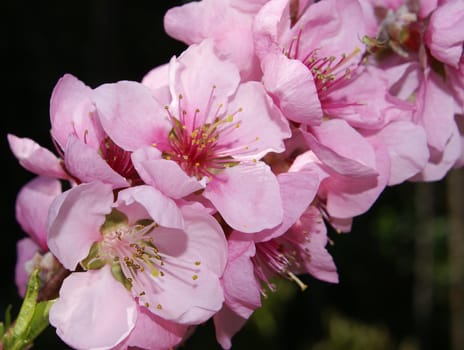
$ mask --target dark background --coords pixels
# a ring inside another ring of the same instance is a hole
[[[449,230],[448,186],[445,180],[426,185],[407,183],[386,190],[368,214],[355,219],[352,233],[340,235],[330,232],[334,245],[329,248],[339,269],[340,284],[334,285],[303,277],[309,288],[302,294],[295,285],[284,283],[276,294],[270,296],[233,341],[234,349],[392,349],[408,350],[427,349],[451,349],[449,293],[450,289],[448,256]],[[3,186],[1,202],[0,320],[8,304],[13,305],[13,315],[19,310],[20,302],[14,283],[14,272],[16,241],[25,236],[14,218],[14,205],[17,192],[33,175],[22,169],[10,152],[6,139],[7,133],[34,139],[43,146],[53,149],[49,134],[49,101],[52,90],[58,79],[65,73],[72,73],[91,87],[120,80],[140,80],[151,68],[168,62],[172,55],[179,55],[186,46],[170,38],[164,31],[161,18],[169,7],[180,5],[183,1],[141,0],[131,2],[122,0],[66,1],[2,1],[1,36],[3,88],[0,145]],[[220,349],[215,340],[212,324],[208,323],[199,327],[182,349]],[[34,349],[67,349],[49,328],[37,339]]]

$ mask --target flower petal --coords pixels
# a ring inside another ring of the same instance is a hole
[[[61,188],[61,184],[58,180],[46,177],[36,177],[23,186],[19,192],[16,200],[15,209],[16,219],[23,229],[40,247],[44,251],[48,250],[46,240],[46,221],[49,207],[55,198],[62,192]]]
[[[350,126],[344,120],[335,119],[326,121],[319,126],[311,128],[311,132],[305,132],[303,133],[311,149],[323,163],[341,175],[361,177],[376,175],[375,154],[371,145],[355,129]]]
[[[229,349],[232,347],[231,338],[244,326],[248,319],[241,317],[235,313],[226,306],[225,306],[213,317],[215,329],[217,342],[221,345],[223,349]]]
[[[56,198],[50,207],[48,221],[48,238],[47,242],[50,250],[65,267],[70,270],[74,270],[77,264],[87,256],[93,243],[101,239],[100,228],[105,220],[105,216],[110,213],[113,202],[113,194],[111,186],[98,182],[91,182],[93,183],[79,185],[63,193]]]
[[[109,184],[114,188],[128,187],[129,185],[128,181],[122,176],[112,169],[106,161],[99,155],[95,149],[89,146],[74,136],[70,136],[66,145],[65,156],[65,165],[67,170],[74,176],[82,182],[100,181],[104,183]]]
[[[64,170],[60,159],[47,149],[42,147],[34,141],[28,138],[20,138],[9,133],[7,136],[10,148],[15,157],[17,158],[22,167],[29,171],[38,175],[53,177],[63,179],[68,179],[69,177]]]
[[[95,119],[94,111],[95,107],[90,99],[92,89],[79,80],[71,74],[66,74],[59,79],[53,90],[50,102],[50,115],[52,128],[51,132],[54,138],[63,149],[70,134],[77,137],[81,140],[85,140],[88,145],[93,148],[98,148],[100,143],[104,136],[99,123]]]
[[[251,233],[274,227],[281,223],[283,218],[282,200],[281,200],[278,182],[275,176],[267,165],[262,162],[258,162],[251,165],[237,165],[227,169],[206,186],[204,196],[211,201],[221,214],[226,222],[232,227],[242,232]]]
[[[268,54],[263,61],[263,83],[266,89],[273,97],[285,116],[290,120],[308,125],[319,125],[322,121],[322,109],[321,105],[312,73],[308,69],[302,62],[292,59],[287,58],[282,54]]]
[[[139,306],[136,324],[134,328],[127,339],[115,349],[124,350],[128,348],[135,347],[143,349],[158,350],[162,350],[171,349],[181,342],[189,327],[165,320],[151,313],[144,307]]]
[[[26,289],[30,275],[26,269],[26,263],[32,259],[35,254],[39,252],[41,248],[32,239],[27,237],[22,239],[17,242],[16,247],[16,254],[15,277],[15,282],[18,292],[21,297],[25,296]]]
[[[119,192],[115,206],[127,215],[130,221],[134,222],[140,219],[145,219],[147,214],[159,225],[165,227],[182,229],[184,226],[184,222],[181,211],[173,200],[162,194],[159,190],[147,185],[139,186],[128,188]]]
[[[219,59],[214,52],[212,40],[207,39],[198,44],[193,44],[176,60],[171,60],[171,82],[170,80],[171,93],[173,100],[171,104],[174,116],[181,115],[185,109],[186,115],[193,116],[198,108],[202,120],[199,120],[199,125],[206,123],[212,123],[217,116],[216,112],[220,104],[226,106],[229,98],[236,90],[240,81],[239,71],[235,65],[228,61]]]
[[[234,156],[238,159],[260,159],[269,152],[283,152],[285,148],[283,140],[291,137],[291,132],[287,121],[266,93],[261,84],[257,82],[249,82],[240,85],[229,105],[229,112],[233,113],[239,111],[233,117],[233,122],[236,127],[229,133],[225,132],[218,141],[218,146],[222,145],[230,149],[241,149]]]
[[[166,112],[160,104],[154,98],[150,89],[146,86],[136,82],[126,81],[122,81],[112,84],[105,84],[100,86],[93,91],[92,98],[96,105],[99,117],[105,130],[112,140],[119,146],[125,150],[132,151],[143,146],[148,146],[155,142],[160,142],[160,140],[164,140],[170,129],[170,125],[166,117]]]
[[[49,317],[51,325],[55,327],[58,335],[64,342],[76,349],[110,349],[125,339],[136,324],[137,306],[131,295],[112,275],[108,265],[98,270],[91,270],[84,272],[74,272],[65,279],[61,287],[59,297],[50,310]]]
[[[203,188],[200,182],[194,177],[190,177],[182,170],[178,164],[172,161],[163,159],[139,161],[134,164],[140,176],[146,184],[153,186],[171,198],[178,199],[188,195]]]
[[[204,322],[216,313],[222,306],[224,299],[223,291],[219,281],[225,267],[227,256],[227,245],[223,231],[215,219],[206,213],[204,209],[199,210],[198,206],[182,208],[185,216],[185,232],[180,230],[165,229],[161,227],[156,228],[152,236],[155,246],[163,253],[164,275],[160,277],[154,277],[160,289],[146,290],[145,296],[149,302],[151,311],[161,317],[181,324],[198,324]]]

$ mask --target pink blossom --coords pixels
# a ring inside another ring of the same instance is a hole
[[[345,232],[350,226],[348,220],[367,211],[374,203],[387,184],[390,171],[390,160],[385,144],[374,139],[370,140],[353,131],[349,132],[344,122],[340,120],[334,120],[323,124],[326,130],[320,130],[326,133],[336,135],[338,130],[345,130],[344,137],[351,138],[350,142],[343,144],[350,144],[351,148],[340,151],[334,139],[332,149],[317,144],[318,140],[313,137],[312,141],[316,147],[321,147],[321,154],[330,161],[322,162],[318,155],[312,151],[308,151],[298,156],[292,165],[292,169],[297,170],[303,167],[309,167],[317,172],[322,180],[317,196],[318,200],[318,206],[325,212],[330,223],[337,229]],[[336,127],[331,130],[331,125]],[[340,225],[336,224],[340,221]]]
[[[463,50],[464,34],[464,7],[461,1],[455,0],[453,1],[448,1],[435,9],[431,15],[425,34],[425,41],[431,52],[434,57],[447,65],[457,68],[461,58]]]
[[[280,189],[284,207],[284,219],[281,225],[273,229],[269,229],[250,235],[236,231],[232,233],[228,240],[229,252],[227,265],[221,280],[225,295],[225,302],[223,307],[214,317],[217,340],[225,350],[232,346],[231,339],[243,326],[255,310],[261,306],[261,295],[267,295],[262,284],[274,291],[274,285],[269,281],[276,276],[283,277],[294,281],[305,289],[304,285],[296,275],[309,273],[318,278],[332,282],[338,281],[335,267],[331,258],[325,249],[327,242],[327,237],[324,223],[321,215],[317,209],[309,206],[315,196],[320,179],[316,173],[304,167],[297,171],[278,174]]]
[[[92,99],[93,90],[75,77],[67,73],[58,82],[53,91],[50,103],[50,112],[52,128],[52,135],[63,155],[66,169],[79,182],[89,182],[96,180],[112,184],[114,188],[128,187],[132,184],[139,184],[139,179],[130,159],[130,153],[126,152],[116,145],[104,132],[97,117],[99,113]],[[145,107],[140,105],[139,109]]]
[[[433,181],[441,179],[451,167],[457,164],[461,152],[459,139],[454,114],[461,112],[460,99],[462,87],[460,85],[459,63],[462,55],[462,39],[451,23],[459,22],[461,5],[458,1],[449,1],[441,3],[434,1],[425,1],[414,7],[409,3],[396,8],[387,8],[386,15],[378,24],[377,42],[381,43],[375,49],[390,54],[385,60],[371,60],[371,64],[378,64],[391,79],[390,93],[409,102],[414,108],[412,122],[425,130],[429,157],[421,171],[414,176],[414,180]]]
[[[214,218],[207,214],[199,204],[185,205],[180,208],[171,200],[152,187],[144,185],[133,187],[120,191],[114,204],[111,185],[95,182],[76,186],[56,198],[50,209],[48,227],[48,246],[64,267],[73,271],[64,281],[59,298],[50,311],[50,321],[64,341],[77,348],[110,348],[116,346],[133,333],[138,322],[142,328],[148,322],[156,322],[158,328],[166,328],[163,334],[177,332],[179,328],[158,322],[158,318],[177,324],[198,324],[205,321],[221,308],[224,297],[219,281],[225,267],[227,256],[227,248],[224,233]],[[138,335],[132,335],[134,343],[143,342]],[[107,298],[108,290],[112,295],[111,301]],[[87,334],[84,339],[78,334]]]
[[[171,59],[169,70],[169,86],[172,102],[165,108],[154,108],[144,113],[137,112],[137,106],[153,104],[153,96],[143,84],[124,82],[103,85],[95,90],[95,100],[104,129],[115,143],[127,151],[143,152],[144,156],[134,156],[135,165],[144,182],[155,186],[163,191],[170,187],[175,178],[181,177],[184,184],[188,176],[199,183],[201,187],[189,187],[192,191],[204,188],[202,195],[212,203],[229,225],[244,232],[254,232],[275,226],[282,221],[282,209],[277,180],[268,165],[259,160],[270,152],[280,152],[284,150],[283,140],[291,135],[287,123],[259,83],[249,82],[241,84],[237,68],[230,62],[221,60],[214,55],[211,41],[205,41],[198,45],[191,45],[180,57]],[[168,166],[171,177],[161,176],[167,160],[173,163]],[[170,124],[168,131],[164,126],[164,132],[157,132],[156,125]],[[146,151],[147,147],[156,148],[160,152]]]
[[[330,177],[322,183],[319,196],[329,203],[325,208],[331,218],[344,220],[365,212],[374,202],[388,181],[390,162],[385,152],[385,145],[375,148],[363,135],[363,130],[379,130],[392,120],[412,118],[412,110],[408,104],[402,104],[387,93],[388,85],[387,79],[379,79],[380,75],[372,68],[359,67],[364,50],[360,46],[360,38],[365,34],[363,11],[357,1],[350,1],[342,4],[335,1],[326,1],[309,4],[295,21],[289,14],[289,2],[275,0],[267,3],[259,12],[254,26],[258,52],[263,64],[263,83],[287,118],[299,125],[308,147],[317,157],[322,167],[327,167],[325,174]]]
[[[230,0],[203,0],[189,3],[169,9],[164,18],[164,26],[167,33],[172,37],[189,45],[201,43],[204,39],[212,39],[214,43],[214,51],[219,57],[230,60],[236,64],[240,71],[242,80],[259,80],[261,73],[258,60],[255,54],[252,33],[252,24],[254,16],[266,0],[254,1],[255,2]]]
[[[270,94],[274,97],[285,116],[291,120],[308,125],[317,125],[321,123],[323,113],[332,106],[350,105],[351,101],[340,101],[332,98],[331,93],[347,82],[358,65],[362,54],[359,38],[363,36],[365,31],[361,8],[356,1],[347,1],[342,4],[336,1],[325,1],[309,4],[295,21],[290,15],[290,2],[285,0],[273,0],[264,5],[256,17],[254,31],[257,53],[261,60],[263,71],[263,83]]]
[[[254,311],[261,306],[261,298],[259,282],[254,274],[254,267],[251,258],[256,254],[255,245],[252,240],[246,240],[242,241],[238,240],[230,239],[228,243],[228,260],[224,274],[221,280],[224,290],[225,302],[221,310],[213,316],[217,340],[225,350],[232,347],[231,339],[245,324]]]
[[[15,209],[16,219],[23,231],[27,233],[28,237],[19,240],[17,244],[17,257],[15,271],[15,281],[20,295],[24,296],[29,277],[35,266],[41,266],[41,273],[40,275],[42,282],[46,282],[57,267],[57,264],[53,256],[48,252],[48,248],[46,240],[46,221],[48,209],[53,201],[61,192],[61,185],[59,181],[51,178],[43,177],[36,177],[23,186],[19,192],[16,201]]]
[[[8,135],[8,140],[12,151],[23,167],[32,172],[39,175],[69,180],[71,185],[96,180],[112,184],[114,188],[120,188],[138,184],[140,180],[131,162],[130,153],[124,151],[113,142],[104,132],[97,117],[98,113],[91,98],[92,89],[70,74],[65,74],[55,85],[50,102],[51,132],[59,157],[55,156],[52,152],[40,146],[34,141],[27,138],[20,138],[14,135]]]

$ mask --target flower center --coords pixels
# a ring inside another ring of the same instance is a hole
[[[113,209],[102,226],[101,231],[103,239],[93,245],[87,258],[80,263],[84,269],[98,269],[109,263],[114,278],[120,282],[138,299],[140,304],[150,308],[162,309],[162,304],[150,305],[152,295],[163,290],[163,278],[167,275],[175,276],[182,279],[179,269],[183,271],[188,278],[184,278],[186,283],[190,284],[198,279],[200,271],[200,261],[184,261],[178,257],[174,258],[162,252],[154,243],[152,235],[158,226],[152,219],[138,220],[134,225],[129,225],[127,218],[123,213]]]
[[[282,50],[286,56],[291,59],[296,59],[302,62],[309,70],[313,76],[319,98],[322,102],[327,97],[334,88],[347,80],[351,79],[353,73],[361,63],[356,58],[361,49],[356,48],[349,54],[341,54],[338,58],[334,56],[324,57],[319,56],[319,49],[314,49],[308,52],[301,52],[300,47],[300,42],[302,39],[302,30],[300,30],[297,35],[290,43],[289,48]]]
[[[389,49],[398,55],[405,58],[409,58],[413,55],[421,55],[421,48],[423,45],[423,35],[425,28],[425,24],[419,20],[416,14],[417,10],[412,6],[410,7],[403,5],[395,11],[388,9],[383,9],[379,8],[377,12],[383,12],[383,19],[379,26],[379,32],[376,38],[364,37],[363,41],[370,53],[374,53],[379,56],[385,53],[386,50]]]
[[[290,270],[295,267],[299,267],[298,251],[291,246],[275,239],[265,242],[256,243],[256,254],[252,259],[254,263],[255,271],[256,276],[273,292],[276,288],[274,284],[270,282],[270,278],[276,274],[293,281],[297,283],[301,290],[305,290],[307,286]],[[262,294],[266,295],[265,291],[261,290]]]
[[[100,152],[102,157],[112,169],[125,178],[130,182],[132,186],[143,183],[139,176],[132,163],[131,158],[131,152],[126,151],[117,145],[107,136],[104,141],[100,147]]]
[[[240,126],[241,122],[234,121],[234,116],[243,110],[241,108],[230,114],[226,114],[222,111],[223,105],[219,104],[211,119],[213,122],[205,122],[210,110],[209,106],[203,114],[198,108],[191,115],[185,110],[181,108],[182,94],[179,97],[179,114],[177,117],[172,114],[168,107],[165,107],[173,126],[169,134],[169,149],[163,152],[163,158],[176,161],[185,172],[191,176],[195,176],[199,180],[206,176],[211,179],[216,174],[227,168],[238,164],[239,162],[234,160],[233,156],[238,150],[230,148],[230,142],[222,142],[221,137],[227,136]],[[215,88],[213,87],[212,96]]]

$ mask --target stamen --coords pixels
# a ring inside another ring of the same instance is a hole
[[[235,115],[243,110],[241,107],[224,117],[220,116],[223,105],[219,104],[211,123],[204,123],[208,111],[202,112],[197,108],[193,114],[191,121],[186,120],[187,116],[178,119],[173,116],[169,109],[166,109],[173,126],[169,135],[169,141],[170,151],[163,152],[163,157],[169,160],[173,160],[177,162],[183,170],[191,176],[195,176],[200,180],[204,177],[212,178],[216,174],[222,170],[239,163],[233,159],[234,155],[245,150],[241,148],[230,149],[230,144],[219,144],[220,137],[227,136],[229,138],[233,131],[240,125],[241,121],[235,122]],[[213,86],[209,104],[213,100],[215,86]]]
[[[297,284],[300,288],[302,292],[303,291],[307,289],[307,285],[302,282],[295,274],[291,272],[287,272],[287,273],[291,280],[292,280],[297,283]]]

